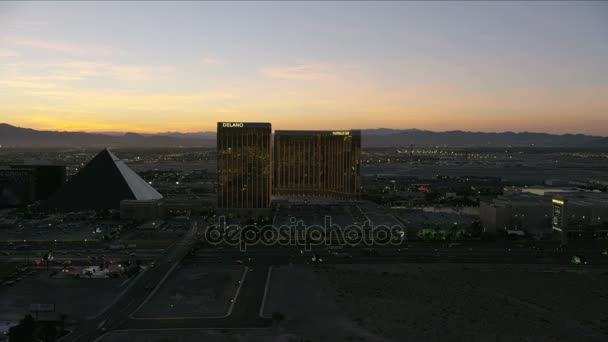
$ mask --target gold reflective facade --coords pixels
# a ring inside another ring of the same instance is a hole
[[[218,122],[217,131],[217,169],[218,185],[217,190],[218,208],[229,209],[268,209],[271,205],[271,123],[236,123]]]
[[[337,199],[355,199],[359,197],[361,189],[360,164],[361,148],[361,136],[360,131],[276,131],[274,138],[274,155],[273,194],[283,196],[315,197]]]

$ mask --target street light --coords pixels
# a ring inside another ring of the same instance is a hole
[[[26,261],[26,267],[29,263],[29,252],[28,254],[29,248],[27,250],[26,248],[26,244],[27,240],[24,239],[23,241],[24,245],[24,249],[26,249]]]
[[[54,258],[54,257],[50,251],[48,253],[43,256],[43,259],[46,263],[46,269],[48,273],[49,267],[49,262],[53,260]]]

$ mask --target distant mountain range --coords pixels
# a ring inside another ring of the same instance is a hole
[[[195,146],[210,147],[215,146],[215,134],[212,136],[193,136],[185,135],[181,136],[173,134],[148,134],[126,133],[120,134],[73,132],[47,131],[41,131],[25,128],[16,127],[8,124],[0,124],[0,144],[4,146],[27,147],[54,147],[77,146],[90,146],[115,147],[119,146],[132,147],[162,147]]]
[[[400,147],[412,145],[423,146],[477,147],[484,146],[490,147],[509,146],[545,146],[549,147],[566,146],[608,146],[608,137],[591,136],[580,134],[569,134],[559,135],[543,133],[531,133],[527,132],[517,133],[512,132],[492,133],[456,131],[437,132],[413,129],[404,130],[379,128],[362,130],[363,138],[362,143],[364,147]],[[154,134],[121,133],[117,132],[94,133],[78,132],[43,131],[17,127],[7,124],[0,124],[0,145],[15,147],[64,147],[68,146],[139,147],[215,147],[215,132],[200,132],[188,133],[170,132]]]
[[[494,133],[478,132],[456,131],[437,132],[413,129],[409,130],[400,130],[375,129],[371,130],[364,130],[362,133],[364,137],[363,144],[367,147],[394,147],[407,145],[426,146],[478,147],[489,146],[532,146],[547,147],[593,145],[601,145],[608,146],[608,138],[604,137],[594,136],[579,134],[567,134],[561,135],[542,133],[520,132],[522,133],[508,132]]]

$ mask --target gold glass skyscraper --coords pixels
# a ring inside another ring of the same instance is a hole
[[[361,186],[360,167],[361,145],[361,131],[298,131],[276,130],[274,140],[274,158],[273,193],[280,196],[322,197],[336,199],[356,199],[360,194]]]
[[[249,215],[265,215],[271,206],[271,123],[218,122],[217,131],[217,178],[218,184],[217,191],[218,208]]]

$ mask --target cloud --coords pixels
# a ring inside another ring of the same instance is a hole
[[[106,77],[118,80],[135,81],[147,80],[175,72],[176,68],[174,66],[164,65],[155,66],[145,65],[117,64],[111,63],[72,60],[72,61],[57,62],[44,64],[43,68],[51,71],[53,74],[66,80],[75,79],[73,80],[91,77]]]
[[[19,56],[19,53],[15,52],[17,51],[7,50],[0,50],[0,57],[15,57]]]
[[[217,59],[208,57],[201,59],[199,64],[201,65],[208,66],[216,66],[223,65],[223,63]]]
[[[0,81],[0,88],[8,88],[31,89],[52,89],[56,88],[56,85],[52,83],[45,83],[28,81],[20,80],[10,80],[6,81]]]
[[[17,45],[52,51],[83,56],[108,56],[117,54],[120,51],[102,46],[100,46],[85,44],[78,44],[56,41],[33,39],[16,38],[8,40]]]
[[[227,91],[220,91],[194,92],[179,94],[151,93],[111,89],[96,89],[95,91],[62,89],[33,89],[21,92],[20,94],[31,96],[38,100],[42,99],[53,100],[56,106],[63,104],[69,104],[81,109],[93,112],[105,111],[114,112],[126,112],[133,111],[150,112],[183,110],[194,111],[206,106],[220,106],[228,100],[235,99],[236,95]]]
[[[280,79],[301,80],[314,80],[328,78],[334,76],[339,66],[328,64],[302,64],[304,65],[288,66],[274,66],[261,69],[261,73],[267,77]]]

